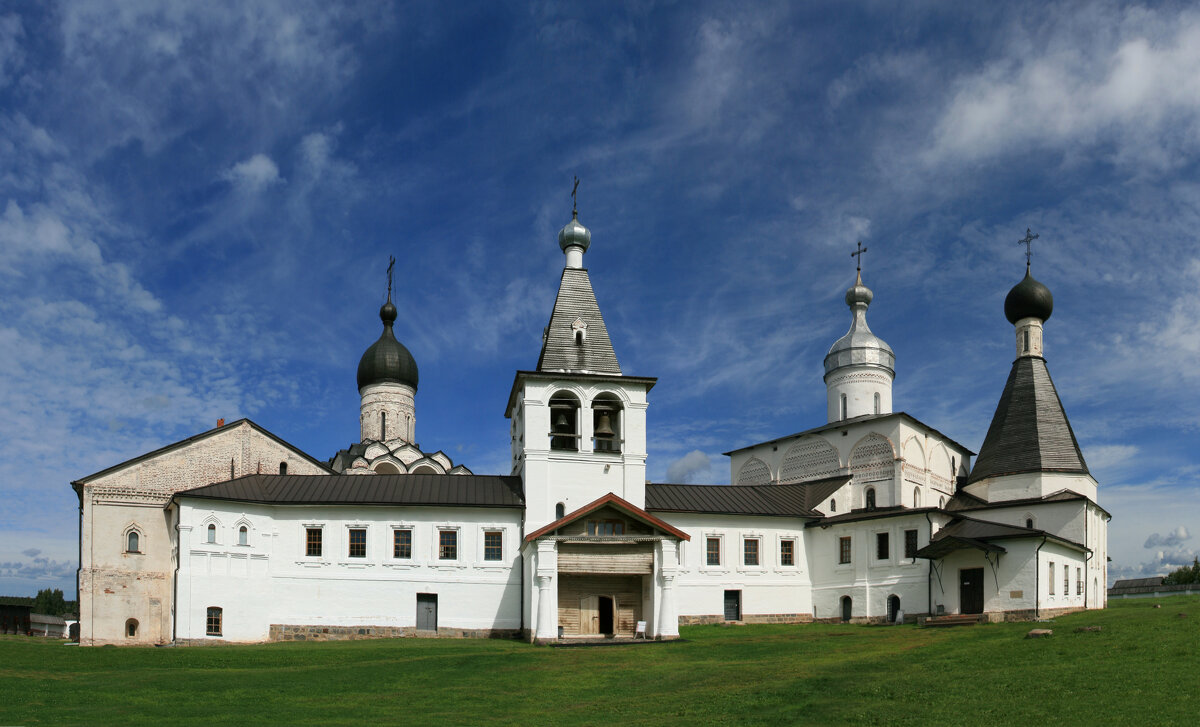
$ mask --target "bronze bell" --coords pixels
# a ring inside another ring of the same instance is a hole
[[[600,417],[595,430],[595,436],[599,437],[610,438],[614,436],[609,413],[606,411],[601,413]]]
[[[570,429],[570,423],[567,416],[564,411],[560,410],[555,421],[554,427],[556,432],[568,432]]]

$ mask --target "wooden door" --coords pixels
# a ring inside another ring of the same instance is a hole
[[[580,634],[599,634],[599,597],[595,595],[582,597],[580,600]]]
[[[984,581],[984,569],[980,568],[960,569],[960,613],[965,614],[978,614],[983,613],[984,603],[983,587]]]
[[[416,629],[426,631],[437,631],[437,594],[424,594],[418,593],[417,598]]]
[[[726,590],[724,593],[724,617],[726,621],[737,621],[741,620],[741,590]]]

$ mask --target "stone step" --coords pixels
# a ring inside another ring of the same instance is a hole
[[[951,626],[974,625],[985,621],[986,617],[981,614],[954,614],[927,618],[922,625],[928,627],[946,627]]]

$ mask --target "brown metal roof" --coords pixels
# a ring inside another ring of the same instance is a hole
[[[973,451],[936,429],[922,422],[908,413],[902,411],[883,414],[875,414],[863,415],[829,423],[791,434],[737,448],[723,453],[727,456],[766,444],[775,444],[807,435],[824,431],[837,429],[864,422],[886,419],[896,417],[906,419],[910,422],[942,438],[947,442],[955,445],[970,455],[975,455]]]
[[[646,509],[650,511],[802,517],[822,517],[815,507],[849,480],[849,476],[838,476],[810,482],[802,483],[746,486],[722,485],[646,484]]]
[[[266,475],[256,474],[180,492],[174,498],[212,499],[273,504],[397,505],[425,505],[512,508],[524,508],[520,478],[515,476],[427,474],[323,475]]]
[[[1004,548],[992,542],[997,540],[1042,537],[1089,552],[1088,548],[1078,543],[1037,529],[1033,529],[959,516],[935,533],[929,544],[917,551],[916,556],[929,559],[939,559],[955,550],[970,548],[994,552],[1005,552]]]

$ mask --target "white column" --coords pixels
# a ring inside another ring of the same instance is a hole
[[[660,566],[661,588],[658,607],[658,621],[654,636],[659,639],[669,639],[678,638],[678,619],[675,595],[675,585],[674,581],[677,573],[677,546],[675,542],[664,540],[660,542]]]
[[[557,628],[557,593],[555,577],[557,570],[556,543],[551,540],[542,540],[537,543],[536,577],[538,588],[537,625],[534,640],[554,640],[558,639]]]

